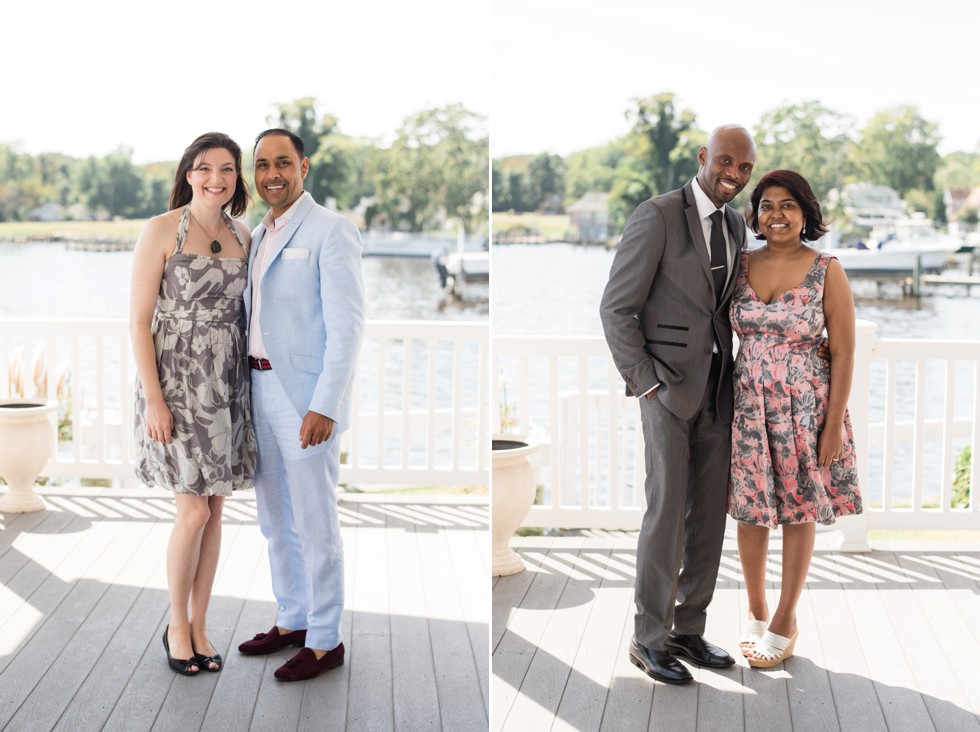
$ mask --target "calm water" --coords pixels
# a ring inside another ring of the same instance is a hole
[[[0,244],[0,317],[78,318],[128,318],[132,252],[85,252],[68,249],[61,243]],[[366,257],[362,262],[366,293],[366,315],[369,320],[467,320],[486,321],[489,311],[485,288],[481,291],[474,289],[465,301],[444,302],[434,266],[427,258]]]
[[[492,255],[493,335],[602,335],[598,306],[615,252],[596,247],[584,247],[567,244],[544,245],[507,245],[494,247]],[[936,288],[920,299],[903,298],[897,285],[884,285],[879,292],[872,282],[854,281],[853,286],[857,317],[878,324],[878,337],[952,339],[980,339],[980,288],[975,288],[970,296],[965,295],[965,289],[957,287]]]

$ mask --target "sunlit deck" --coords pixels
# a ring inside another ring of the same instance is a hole
[[[210,638],[227,663],[222,673],[179,677],[167,667],[160,637],[167,622],[165,550],[173,515],[173,501],[166,492],[93,489],[44,491],[49,510],[32,514],[0,515],[0,730],[201,730],[480,730],[488,727],[488,632],[489,512],[485,500],[462,497],[397,499],[375,496],[354,501],[341,497],[340,514],[346,554],[345,665],[312,681],[284,684],[273,679],[273,670],[290,656],[289,650],[263,658],[239,656],[236,645],[272,625],[275,612],[264,540],[257,525],[254,492],[226,501],[222,554],[209,617]]]
[[[626,650],[632,631],[637,532],[593,530],[511,540],[527,567],[526,572],[493,580],[491,722],[494,730],[801,730],[913,730],[980,730],[980,541],[873,541],[871,554],[843,554],[831,549],[834,532],[818,532],[817,549],[799,611],[800,636],[793,659],[771,671],[752,670],[737,652],[737,641],[745,615],[745,601],[733,530],[728,531],[715,597],[709,611],[706,637],[738,655],[737,665],[722,671],[692,668],[696,682],[679,688],[654,682],[628,662]],[[779,538],[776,534],[770,551],[771,607],[775,607],[779,570]]]

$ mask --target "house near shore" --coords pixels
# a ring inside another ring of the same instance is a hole
[[[579,243],[588,244],[605,244],[613,234],[611,227],[611,218],[609,208],[610,194],[598,192],[588,192],[572,205],[567,208],[573,239]]]
[[[859,183],[846,185],[840,193],[840,203],[848,220],[854,226],[871,228],[892,222],[904,216],[903,202],[897,191],[887,186],[868,183]],[[835,192],[831,192],[829,203],[834,204]]]
[[[28,221],[39,221],[43,222],[62,221],[66,219],[66,208],[57,202],[48,201],[29,211],[26,216]]]

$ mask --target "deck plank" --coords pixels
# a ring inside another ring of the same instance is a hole
[[[208,619],[209,638],[226,661],[221,673],[182,677],[168,669],[160,640],[168,618],[165,553],[173,518],[172,499],[157,493],[102,496],[64,492],[46,498],[50,511],[0,520],[0,570],[5,578],[0,597],[0,642],[8,644],[0,654],[0,727],[37,731],[92,729],[138,731],[156,729],[310,730],[315,729],[486,729],[487,720],[488,635],[488,590],[480,570],[489,566],[475,533],[486,533],[489,511],[485,505],[386,508],[384,504],[343,504],[342,523],[347,559],[345,576],[348,604],[342,619],[350,663],[307,683],[285,684],[273,680],[273,670],[291,655],[291,649],[268,657],[244,657],[237,652],[237,644],[274,624],[276,608],[271,590],[266,545],[256,524],[254,498],[237,497],[226,501],[223,544]],[[405,698],[426,698],[426,705],[405,706],[396,725],[390,686],[395,682]],[[392,661],[392,627],[406,644],[396,667]],[[377,710],[377,671],[390,679],[396,673]],[[409,654],[430,660],[427,674],[404,663]],[[371,653],[374,629],[382,629],[384,653]]]
[[[865,555],[842,554],[829,548],[831,536],[818,537],[818,547],[798,611],[800,636],[794,657],[772,670],[750,669],[740,655],[733,670],[695,670],[696,684],[674,688],[648,680],[626,661],[625,648],[632,634],[632,578],[612,579],[618,567],[604,538],[584,538],[581,531],[563,536],[525,538],[514,542],[534,577],[501,577],[494,584],[493,726],[495,730],[558,729],[825,730],[948,729],[980,731],[975,658],[979,657],[980,552],[954,549],[934,550],[927,541],[901,550],[884,547]],[[728,540],[713,603],[709,609],[706,636],[735,653],[746,605],[736,551]],[[782,557],[775,532],[766,587],[771,610],[777,605]]]
[[[958,620],[958,613],[950,613],[955,607],[946,589],[945,581],[960,586],[962,577],[941,568],[931,552],[916,554],[902,551],[897,553],[898,565],[934,579],[932,583],[921,582],[913,584],[911,589],[912,601],[889,603],[887,611],[901,638],[931,719],[937,729],[980,730],[977,711],[973,711],[964,688],[974,690],[976,683],[976,655],[970,664],[957,650],[960,643],[975,654],[978,648],[971,642],[972,636]]]
[[[474,648],[466,623],[457,619],[466,617],[466,604],[459,598],[460,586],[455,576],[451,555],[454,549],[448,540],[453,531],[436,531],[418,531],[417,542],[421,564],[426,613],[429,618],[432,653],[435,663],[435,676],[439,702],[438,709],[441,728],[445,730],[487,729],[488,721],[484,705],[474,703],[474,699],[482,694],[479,688],[480,678],[474,658]]]
[[[633,590],[633,577],[621,571],[622,562],[615,557],[616,539],[591,540],[588,548],[578,552],[577,556],[598,569],[599,584],[573,664],[574,670],[563,692],[557,711],[557,717],[553,730],[600,729],[608,689],[612,681],[617,657],[623,652],[619,646],[624,622],[623,606],[631,601]]]
[[[381,522],[377,529],[363,529],[356,534],[353,593],[349,606],[354,614],[350,644],[351,650],[349,662],[351,679],[347,724],[350,730],[385,730],[394,728],[391,629],[386,561],[387,554],[385,525],[386,517],[381,506],[361,505],[356,512],[367,520],[373,519]]]
[[[93,570],[88,579],[79,582],[24,650],[24,658],[53,658],[44,675],[30,692],[33,699],[46,699],[46,704],[25,703],[10,721],[11,729],[49,729],[55,726],[79,689],[91,674],[98,675],[113,662],[102,655],[115,631],[140,593],[138,583],[151,572],[155,565],[152,561],[142,561],[148,535],[143,526],[122,525],[100,556],[93,558]],[[48,628],[58,626],[63,632],[48,639],[42,644],[37,643]]]
[[[389,587],[389,595],[399,608],[391,616],[391,646],[393,686],[394,723],[397,728],[406,730],[439,729],[437,692],[434,662],[430,639],[430,629],[425,610],[425,592],[419,580],[423,575],[420,556],[416,548],[417,537],[416,526],[389,516],[385,524],[393,530],[388,533],[388,571],[386,579]]]
[[[549,613],[548,620],[521,686],[521,694],[516,698],[509,714],[507,723],[516,725],[513,729],[549,729],[553,722],[570,676],[582,672],[573,668],[573,662],[583,638],[588,631],[588,622],[601,580],[590,571],[579,568],[574,561],[580,546],[560,551],[551,550],[548,555],[552,560],[551,565],[569,573],[569,580],[565,585],[555,609]],[[608,557],[611,550],[607,547],[596,551],[601,558]]]

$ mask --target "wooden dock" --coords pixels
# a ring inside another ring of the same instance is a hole
[[[168,668],[160,637],[169,617],[164,555],[173,515],[173,500],[162,491],[79,492],[44,492],[48,511],[21,515],[0,515],[0,729],[15,732],[114,730],[271,730],[487,730],[488,723],[489,510],[486,504],[463,498],[417,498],[409,502],[375,496],[356,501],[341,500],[340,513],[345,549],[347,599],[343,622],[346,664],[316,679],[290,684],[275,681],[273,671],[291,656],[290,649],[267,657],[241,657],[236,645],[273,625],[276,608],[271,591],[266,549],[257,524],[254,492],[226,500],[222,554],[208,621],[211,641],[226,660],[223,672],[179,677]]]
[[[626,650],[633,628],[636,532],[590,532],[512,540],[528,571],[495,580],[493,591],[491,713],[493,730],[631,730],[765,730],[775,732],[813,730],[977,732],[980,728],[980,542],[938,544],[934,542],[878,543],[870,554],[841,554],[829,548],[828,535],[822,531],[798,614],[800,633],[795,656],[774,670],[752,670],[736,650],[746,606],[733,531],[728,532],[715,597],[709,610],[706,637],[737,656],[736,666],[722,670],[691,668],[696,682],[678,687],[652,681],[628,662]],[[778,537],[770,549],[771,608],[775,607],[779,561]]]

